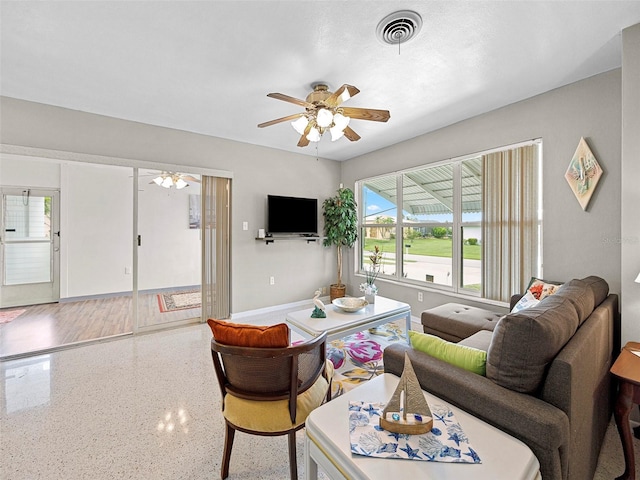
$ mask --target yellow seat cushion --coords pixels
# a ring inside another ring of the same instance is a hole
[[[321,405],[327,394],[330,383],[321,375],[310,388],[297,397],[296,423],[292,425],[288,407],[288,400],[262,401],[249,400],[236,397],[229,393],[225,396],[223,414],[230,423],[238,427],[259,432],[277,432],[286,431],[296,427],[305,422],[308,415],[316,408]],[[333,371],[333,364],[327,360],[327,370],[328,378],[332,379]]]

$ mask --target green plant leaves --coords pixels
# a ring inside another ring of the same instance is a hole
[[[341,188],[336,195],[325,200],[323,204],[324,228],[325,238],[323,244],[327,246],[335,245],[340,246],[352,247],[357,239],[357,205],[355,201],[354,194],[349,188]]]
[[[340,188],[335,196],[327,199],[323,202],[324,230],[324,237],[323,246],[337,245],[337,256],[338,284],[342,284],[342,247],[352,247],[355,243],[357,239],[357,205],[355,200],[353,191],[347,188]]]

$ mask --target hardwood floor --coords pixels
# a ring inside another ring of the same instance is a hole
[[[21,307],[25,312],[8,323],[0,324],[0,358],[4,358],[44,350],[52,349],[71,344],[96,340],[114,336],[130,334],[133,330],[133,300],[131,296],[118,296],[99,299],[47,304]],[[164,312],[160,311],[156,294],[140,294],[138,302],[140,328],[192,320],[196,322],[200,320],[201,308],[197,308]],[[14,310],[18,307],[4,310]]]

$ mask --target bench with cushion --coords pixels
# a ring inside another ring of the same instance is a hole
[[[479,308],[458,303],[449,303],[423,311],[421,315],[421,321],[425,333],[431,334],[452,342],[458,342],[465,339],[482,330],[492,332],[499,319],[504,315],[502,314]]]

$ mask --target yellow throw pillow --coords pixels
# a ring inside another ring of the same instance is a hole
[[[413,331],[409,331],[411,345],[414,349],[422,352],[453,365],[483,376],[486,376],[486,359],[487,355],[485,351],[471,347],[446,341],[436,336]]]

